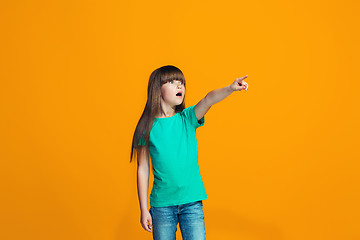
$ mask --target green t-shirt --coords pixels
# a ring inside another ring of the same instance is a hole
[[[149,137],[149,150],[153,168],[154,179],[153,186],[150,196],[150,205],[154,207],[162,207],[183,204],[207,199],[207,195],[205,191],[204,185],[200,174],[198,162],[198,155],[196,133],[197,128],[204,125],[205,121],[204,117],[198,121],[196,117],[194,109],[195,105],[186,108],[181,112],[177,113],[173,116],[164,118],[155,118]]]

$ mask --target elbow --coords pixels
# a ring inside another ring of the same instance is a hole
[[[150,170],[149,166],[146,164],[141,164],[143,165],[139,165],[137,169],[138,174],[144,175],[144,174],[148,175]]]

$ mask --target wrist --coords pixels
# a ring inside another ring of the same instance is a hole
[[[140,211],[141,209],[141,213],[150,211],[146,208],[141,208]]]
[[[227,87],[230,93],[231,93],[236,90],[234,89],[233,88],[233,84],[231,84],[228,86]]]

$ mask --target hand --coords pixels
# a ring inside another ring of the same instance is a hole
[[[234,91],[240,91],[245,89],[247,92],[248,86],[248,84],[243,80],[249,76],[247,74],[246,76],[239,78],[236,79],[230,86],[230,88]]]
[[[141,221],[140,221],[142,226],[146,231],[151,232],[152,232],[152,218],[150,212],[146,210],[147,211],[142,211],[141,214]]]

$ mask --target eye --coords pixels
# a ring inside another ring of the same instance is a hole
[[[171,80],[168,82],[172,84],[172,83],[175,81]]]

